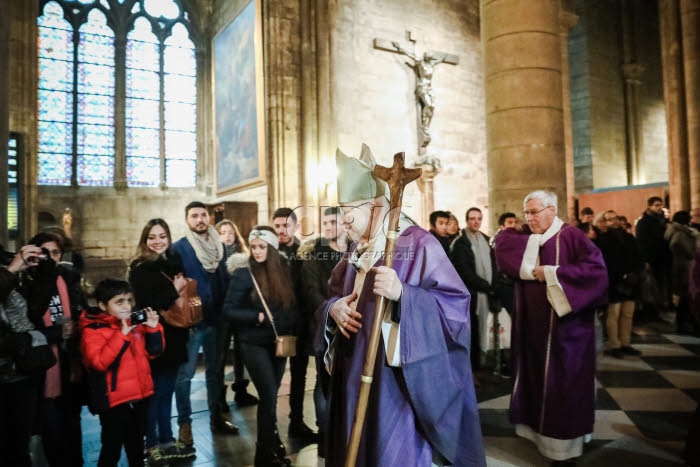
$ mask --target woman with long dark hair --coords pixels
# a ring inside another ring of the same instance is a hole
[[[175,327],[168,324],[161,315],[160,321],[164,329],[166,345],[163,353],[150,362],[154,388],[154,394],[149,402],[146,431],[146,447],[149,451],[150,462],[160,462],[194,457],[194,448],[174,441],[171,424],[171,408],[178,368],[187,358],[188,329]],[[135,257],[130,266],[129,281],[133,290],[137,309],[149,307],[160,313],[170,307],[178,297],[178,288],[183,286],[183,266],[179,255],[170,248],[171,236],[168,224],[162,218],[148,220],[142,231]]]
[[[276,408],[277,396],[287,359],[275,356],[275,333],[262,300],[267,303],[278,335],[292,334],[296,319],[293,285],[286,264],[278,252],[279,242],[273,228],[266,226],[256,226],[248,237],[251,255],[234,254],[226,264],[232,274],[224,306],[224,316],[231,321],[241,341],[243,360],[260,397],[257,413],[258,426],[255,467],[289,465],[290,461],[284,457],[285,450],[279,439],[276,427]],[[254,281],[256,281],[262,295],[258,294]]]

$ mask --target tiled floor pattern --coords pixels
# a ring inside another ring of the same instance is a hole
[[[623,361],[602,355],[599,361],[597,377],[597,405],[594,437],[577,464],[582,467],[617,467],[621,465],[639,467],[684,466],[681,455],[691,416],[700,400],[700,339],[667,333],[671,328],[663,322],[636,328],[632,344],[644,354],[640,357],[626,357]],[[516,437],[507,413],[511,380],[484,373],[481,377],[483,382],[477,393],[488,466],[517,466],[545,467],[550,463],[541,456],[530,442]],[[233,422],[240,427],[241,435],[233,437],[211,436],[203,372],[199,371],[194,379],[192,399],[194,414],[193,428],[197,457],[194,461],[176,464],[181,465],[233,467],[252,465],[255,446],[255,407],[238,408],[231,402]],[[278,425],[295,465],[300,467],[323,466],[323,460],[318,459],[315,445],[299,446],[287,439],[289,376],[286,372],[278,401]],[[85,458],[87,465],[95,465],[99,452],[99,420],[86,412],[83,418]],[[312,426],[314,421],[312,393],[314,369],[310,365],[305,404],[306,423]]]

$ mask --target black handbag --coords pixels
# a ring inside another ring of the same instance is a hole
[[[15,363],[16,371],[21,374],[26,374],[39,373],[47,370],[56,364],[57,360],[52,348],[48,344],[45,335],[38,331],[29,331],[22,333],[14,333],[15,343],[13,357]]]
[[[639,289],[642,279],[641,274],[637,272],[631,272],[622,276],[622,277],[614,286],[614,292],[621,298],[627,298],[632,299],[638,297]]]

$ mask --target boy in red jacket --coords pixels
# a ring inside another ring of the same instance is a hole
[[[81,335],[81,347],[84,363],[87,369],[91,396],[90,407],[93,412],[99,414],[102,429],[101,434],[102,447],[97,466],[116,466],[121,454],[122,445],[124,445],[130,467],[143,466],[143,440],[145,428],[146,401],[154,392],[148,359],[161,353],[164,347],[163,329],[159,322],[157,312],[147,308],[147,321],[140,325],[132,325],[130,318],[134,301],[131,288],[128,282],[114,279],[105,279],[98,284],[94,294],[99,307],[83,313],[80,320]]]

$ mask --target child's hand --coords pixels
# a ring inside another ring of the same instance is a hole
[[[136,326],[133,326],[129,324],[129,320],[125,318],[121,320],[122,324],[122,328],[121,330],[124,335],[128,335]]]
[[[159,316],[157,312],[148,307],[147,309],[146,307],[147,313],[147,320],[144,324],[152,328],[156,328],[159,322]]]

